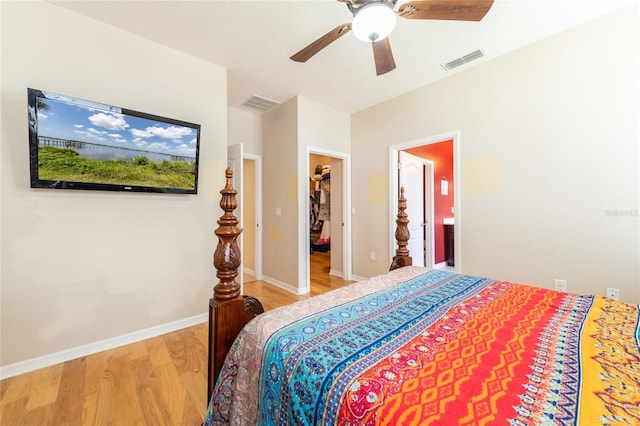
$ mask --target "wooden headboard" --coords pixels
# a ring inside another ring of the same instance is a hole
[[[264,312],[262,304],[253,297],[240,295],[240,285],[235,281],[240,263],[240,251],[237,245],[237,239],[242,230],[238,227],[238,219],[232,214],[237,206],[236,196],[237,192],[232,186],[233,173],[230,167],[225,170],[226,180],[225,187],[220,191],[222,195],[220,205],[224,213],[217,222],[219,227],[214,231],[218,238],[218,243],[213,256],[213,262],[219,282],[214,286],[213,296],[209,301],[209,345],[208,368],[208,383],[207,404],[210,399],[215,385],[215,381],[223,365],[226,355],[236,337],[245,324],[258,315]],[[398,203],[398,213],[396,221],[397,226],[395,236],[398,246],[391,265],[390,270],[411,265],[412,261],[406,244],[409,239],[408,220],[406,211],[406,200],[404,196],[404,188],[401,188]]]

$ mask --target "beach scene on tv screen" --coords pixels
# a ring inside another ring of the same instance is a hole
[[[119,108],[101,108],[76,102],[71,103],[39,96],[37,102],[38,168],[38,178],[42,180],[76,182],[187,190],[194,190],[196,179],[196,161],[198,137],[196,128],[176,124],[175,120],[156,120],[119,112]]]

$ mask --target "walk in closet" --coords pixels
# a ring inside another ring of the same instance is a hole
[[[310,233],[310,243],[311,251],[318,251],[325,252],[330,250],[331,238],[331,224],[330,220],[331,208],[331,166],[318,164],[315,168],[314,173],[310,178]]]

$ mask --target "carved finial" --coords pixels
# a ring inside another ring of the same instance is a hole
[[[408,216],[405,211],[407,207],[404,192],[404,187],[400,187],[400,196],[398,200],[398,212],[396,220],[397,228],[396,226],[395,236],[398,246],[390,269],[400,268],[399,267],[412,265],[412,259],[407,248],[407,243],[410,237],[408,226],[409,221]]]
[[[219,283],[214,288],[213,298],[219,300],[225,300],[232,299],[240,296],[240,288],[239,284],[235,282],[240,264],[240,253],[237,243],[237,238],[240,234],[241,230],[238,226],[238,219],[234,216],[233,212],[237,207],[237,202],[236,198],[237,192],[232,186],[233,170],[229,167],[225,170],[226,182],[226,186],[219,192],[223,195],[220,202],[220,206],[224,211],[224,213],[217,222],[219,226],[214,232],[218,237],[218,244],[214,253],[213,259],[213,263],[217,271],[216,275],[219,279]]]

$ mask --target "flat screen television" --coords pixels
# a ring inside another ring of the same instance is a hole
[[[28,88],[28,109],[31,188],[76,189],[139,192],[197,194],[200,125],[40,90]]]

